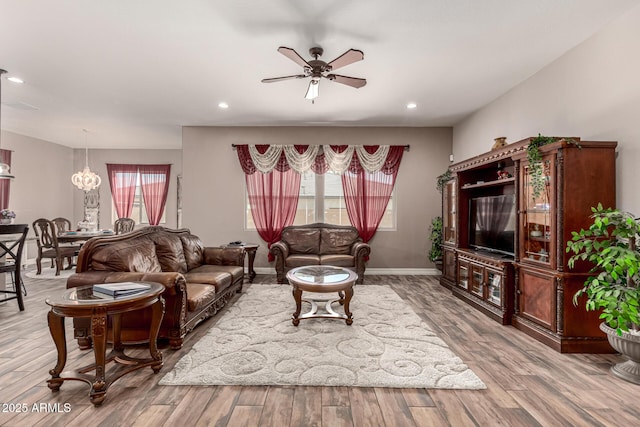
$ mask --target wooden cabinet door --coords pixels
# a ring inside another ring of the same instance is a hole
[[[470,292],[475,295],[479,297],[484,299],[484,269],[481,265],[471,264],[470,288]]]
[[[503,295],[503,289],[504,277],[502,272],[488,269],[486,271],[486,300],[491,303],[499,307],[502,307]]]
[[[555,201],[556,185],[556,160],[554,154],[548,154],[542,158],[541,173],[541,180],[534,179],[531,174],[531,167],[526,162],[521,170],[521,184],[522,190],[520,216],[520,250],[519,257],[522,262],[537,265],[546,268],[555,269],[555,251],[554,238],[556,230],[554,219],[557,208]]]
[[[518,289],[516,290],[518,315],[526,318],[540,325],[553,332],[557,332],[557,325],[556,321],[557,305],[556,281],[554,276],[547,274],[543,271],[524,268],[520,268],[519,272]]]
[[[466,290],[470,289],[469,288],[470,273],[470,263],[466,262],[467,261],[458,260],[458,279],[455,285]]]
[[[455,281],[456,267],[456,261],[455,250],[444,247],[443,250],[443,276],[447,279],[452,283]]]

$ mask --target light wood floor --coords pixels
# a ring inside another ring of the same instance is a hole
[[[189,334],[181,351],[164,350],[165,365],[159,375],[153,375],[151,369],[140,370],[118,380],[110,389],[102,407],[93,407],[88,400],[88,387],[84,382],[66,381],[58,393],[53,393],[47,388],[48,371],[55,365],[56,353],[47,327],[45,297],[59,293],[65,288],[64,281],[25,279],[29,294],[26,300],[26,312],[19,312],[15,300],[0,306],[0,410],[15,409],[9,404],[25,404],[27,413],[0,412],[0,426],[130,426],[308,426],[634,426],[640,424],[640,387],[615,378],[608,373],[609,367],[621,359],[619,355],[563,355],[553,351],[513,328],[495,323],[454,297],[438,284],[438,278],[425,276],[366,276],[365,284],[389,284],[474,371],[489,388],[478,391],[325,387],[158,386],[157,382],[215,322],[216,318],[206,321]],[[70,351],[66,369],[90,363],[92,352],[79,351],[72,337],[71,322],[67,320],[67,335]],[[255,286],[264,283],[275,283],[274,276],[257,276]],[[143,354],[141,349],[134,349],[134,353]]]

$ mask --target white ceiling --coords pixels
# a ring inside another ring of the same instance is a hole
[[[185,0],[0,0],[0,67],[26,81],[21,85],[2,80],[2,129],[77,148],[87,145],[91,148],[181,148],[181,126],[231,126],[276,125],[299,126],[449,126],[498,97],[598,31],[617,16],[639,4],[637,0]],[[263,85],[260,79],[300,73],[300,67],[276,51],[279,46],[291,47],[307,60],[310,46],[324,47],[323,60],[328,62],[352,47],[364,51],[365,60],[340,69],[338,73],[367,79],[367,85],[359,90],[324,79],[320,84],[320,94],[314,104],[304,98],[308,80],[291,80]],[[231,106],[226,111],[217,107],[222,100]],[[419,105],[414,111],[405,108],[409,101]]]

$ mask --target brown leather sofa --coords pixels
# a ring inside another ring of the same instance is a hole
[[[186,334],[200,322],[216,313],[230,300],[234,293],[241,293],[244,276],[244,253],[242,248],[214,248],[204,247],[200,239],[187,229],[174,230],[158,226],[149,226],[130,233],[115,236],[93,238],[86,242],[80,251],[76,271],[67,281],[67,288],[91,284],[127,281],[151,281],[163,284],[166,288],[163,294],[165,301],[165,312],[158,339],[168,339],[171,349],[180,349]],[[138,343],[148,341],[151,313],[151,308],[122,314],[122,340],[126,343]],[[74,318],[74,335],[81,349],[91,348],[91,343],[89,318]]]
[[[350,268],[358,274],[357,284],[363,283],[366,261],[370,252],[370,246],[362,241],[356,228],[351,226],[344,226],[321,223],[315,223],[302,226],[288,226],[283,229],[281,240],[271,246],[270,252],[275,258],[275,266],[278,283],[286,283],[286,273],[292,268],[309,265],[330,265]]]

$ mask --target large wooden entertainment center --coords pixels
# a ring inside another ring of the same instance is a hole
[[[449,166],[452,177],[443,190],[443,272],[440,284],[451,289],[453,294],[504,325],[511,325],[558,351],[572,353],[581,352],[596,353],[612,351],[605,336],[599,329],[598,313],[585,311],[584,304],[574,306],[573,297],[585,280],[589,266],[583,263],[570,271],[567,264],[566,242],[571,239],[571,232],[588,227],[592,207],[600,203],[607,207],[615,207],[615,142],[584,141],[572,136],[540,147],[542,179],[533,183],[526,149],[533,138],[528,138]]]

